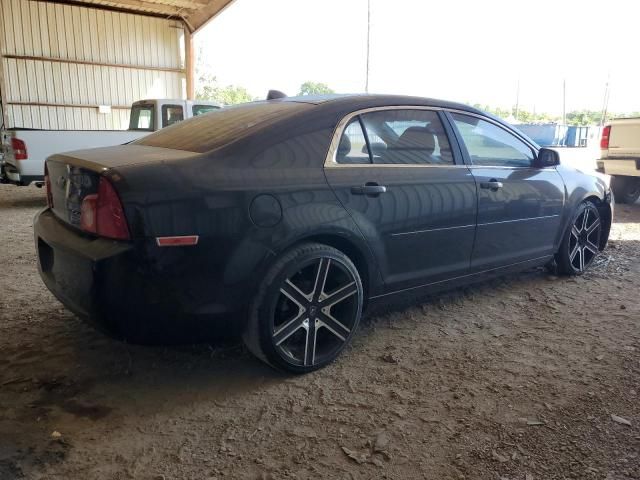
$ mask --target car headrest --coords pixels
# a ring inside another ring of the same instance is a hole
[[[425,150],[431,153],[435,150],[436,141],[435,136],[431,129],[427,127],[422,127],[417,126],[413,127],[410,127],[405,130],[399,138],[397,142],[393,145],[393,149],[410,150]]]
[[[337,155],[338,157],[342,156],[343,157],[350,153],[351,149],[351,142],[349,138],[345,133],[341,137],[338,147],[337,151]]]

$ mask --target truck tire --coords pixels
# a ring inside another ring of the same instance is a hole
[[[640,177],[618,176],[613,176],[612,179],[611,185],[617,202],[631,204],[635,203],[640,197]]]

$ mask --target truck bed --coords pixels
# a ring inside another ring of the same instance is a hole
[[[5,171],[10,180],[14,182],[18,179],[21,184],[28,184],[34,181],[43,180],[45,160],[51,155],[69,151],[100,147],[119,145],[138,139],[150,133],[145,131],[128,131],[124,130],[102,131],[35,130],[19,129],[13,129],[2,132],[2,143],[5,150],[4,162],[6,162]],[[11,137],[22,140],[26,145],[28,158],[24,160],[16,160],[13,155],[11,145]]]

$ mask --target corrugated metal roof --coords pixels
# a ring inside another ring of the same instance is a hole
[[[184,21],[193,33],[201,28],[235,0],[41,0],[46,2],[99,7],[164,16],[168,18],[177,18]]]

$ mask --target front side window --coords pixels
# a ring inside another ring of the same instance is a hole
[[[129,130],[153,131],[154,127],[153,123],[154,113],[154,105],[134,105],[131,110]]]
[[[178,122],[182,121],[184,118],[183,107],[179,105],[163,105],[162,109],[163,127],[166,127]]]
[[[361,116],[371,149],[373,164],[413,164],[436,165],[450,165],[454,163],[451,148],[445,131],[437,112],[428,110],[412,109],[388,109],[362,114]]]
[[[534,160],[534,153],[528,145],[506,130],[490,122],[468,115],[452,113],[453,120],[463,140],[471,160],[472,164],[483,166],[516,167],[530,167]]]

